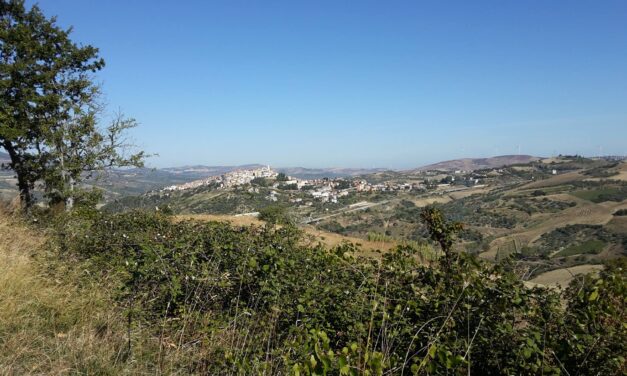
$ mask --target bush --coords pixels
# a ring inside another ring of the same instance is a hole
[[[257,177],[253,179],[250,182],[253,186],[266,187],[270,186],[270,182],[268,179],[261,177]]]
[[[263,220],[269,224],[274,225],[280,224],[284,225],[293,223],[293,220],[287,208],[281,205],[270,205],[263,208],[259,210],[259,219]]]
[[[164,215],[138,212],[82,218],[65,218],[60,225],[59,243],[65,254],[87,261],[87,275],[102,275],[117,282],[119,304],[126,307],[130,327],[151,328],[157,337],[174,338],[208,355],[190,364],[186,372],[212,374],[236,373],[243,374],[366,374],[398,373],[417,374],[558,374],[563,371],[572,374],[616,374],[625,367],[624,308],[625,284],[624,269],[610,268],[598,277],[586,281],[582,296],[578,286],[569,290],[569,311],[562,309],[559,293],[541,288],[527,288],[513,273],[509,264],[492,264],[463,253],[450,253],[452,233],[458,229],[432,209],[424,219],[437,219],[428,228],[445,233],[431,236],[447,249],[447,255],[428,266],[420,263],[416,248],[405,245],[382,255],[380,260],[359,256],[354,245],[344,244],[332,249],[305,246],[298,230],[291,226],[235,228],[223,223],[173,222]],[[579,334],[587,336],[585,342],[577,342]]]
[[[618,210],[612,214],[615,216],[627,216],[627,209],[620,209]]]
[[[566,369],[573,370],[582,375],[612,375],[625,374],[627,370],[625,359],[627,352],[627,314],[625,300],[627,293],[627,260],[619,259],[608,264],[599,275],[589,274],[585,276],[580,276],[572,282],[564,295],[568,302],[567,313],[563,320],[563,330],[556,351]]]

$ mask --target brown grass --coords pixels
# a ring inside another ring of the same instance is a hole
[[[374,242],[359,238],[346,236],[322,230],[309,225],[299,227],[307,234],[311,236],[312,243],[320,242],[326,246],[331,248],[346,242],[359,244],[366,255],[374,254],[376,250],[384,251],[388,251],[396,246],[397,242]],[[213,215],[203,214],[192,214],[188,215],[177,215],[174,220],[191,220],[210,221],[227,222],[233,225],[238,226],[263,225],[264,222],[255,217],[248,216]]]
[[[95,286],[79,287],[69,282],[69,278],[57,279],[34,258],[42,252],[46,239],[3,210],[0,214],[0,374],[13,375],[24,374],[117,373],[116,361],[121,355],[120,349],[124,341],[123,331],[119,327],[120,318],[102,291]],[[63,270],[65,278],[77,271]]]
[[[418,207],[422,207],[434,204],[435,203],[447,203],[453,200],[452,199],[449,195],[442,195],[440,196],[434,196],[423,198],[409,199]]]
[[[621,234],[627,234],[627,216],[615,216],[606,226],[606,228],[610,231]]]
[[[530,189],[537,189],[549,187],[562,185],[570,182],[584,180],[587,176],[582,175],[578,172],[569,172],[550,177],[546,179],[533,182],[526,184],[515,190],[520,191]]]
[[[183,214],[175,216],[175,221],[189,220],[208,221],[227,222],[235,226],[263,225],[264,222],[255,217],[251,216],[241,216],[223,215],[201,214]]]
[[[490,249],[480,254],[481,257],[487,259],[495,259],[497,250],[511,243],[515,240],[521,246],[527,245],[532,243],[540,238],[542,234],[550,232],[557,228],[572,224],[605,225],[613,219],[613,212],[627,205],[623,203],[609,202],[597,204],[574,198],[570,201],[577,201],[578,205],[564,210],[557,213],[546,213],[534,215],[533,219],[535,224],[525,228],[518,228],[506,235],[493,240],[490,244]]]
[[[580,265],[567,268],[558,269],[543,273],[530,280],[531,283],[557,288],[559,287],[564,288],[579,274],[587,274],[593,272],[597,272],[603,269],[603,265],[595,265],[587,264],[585,265]]]
[[[184,338],[182,333],[166,330],[166,335],[160,335],[167,326],[167,321],[158,324],[158,328],[145,326],[136,320],[130,331],[132,351],[128,351],[129,341],[127,319],[124,308],[118,305],[111,294],[116,289],[103,277],[88,275],[84,264],[79,260],[61,259],[56,251],[50,249],[50,243],[43,233],[25,224],[20,217],[9,214],[4,208],[0,207],[0,375],[59,375],[74,374],[97,375],[120,375],[187,374],[189,365],[206,360],[220,338],[206,344],[190,345],[172,337]]]

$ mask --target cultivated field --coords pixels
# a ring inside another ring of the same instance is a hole
[[[596,272],[603,269],[603,265],[580,265],[571,267],[553,270],[539,275],[529,281],[533,283],[550,287],[566,287],[575,276],[592,272]]]

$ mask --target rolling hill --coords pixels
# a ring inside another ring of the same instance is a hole
[[[449,171],[461,170],[464,171],[470,171],[489,168],[496,168],[516,164],[523,164],[542,159],[541,158],[529,155],[505,155],[501,156],[498,156],[486,158],[467,158],[445,161],[420,167],[414,171],[436,170]]]

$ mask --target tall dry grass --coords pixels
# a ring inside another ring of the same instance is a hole
[[[12,212],[11,205],[0,204],[0,375],[60,375],[73,374],[96,375],[121,375],[190,374],[190,365],[206,362],[207,356],[212,350],[212,341],[206,346],[197,344],[193,346],[182,344],[175,340],[180,333],[166,331],[167,320],[163,320],[158,329],[142,326],[142,322],[135,322],[129,328],[125,308],[115,301],[113,295],[116,288],[104,278],[88,275],[83,261],[61,258],[58,252],[54,250],[45,233],[27,224],[21,216]],[[133,348],[129,353],[129,342]]]
[[[0,374],[12,375],[33,374],[66,374],[70,373],[93,374],[115,374],[127,367],[120,362],[125,339],[120,324],[120,315],[112,306],[104,291],[96,286],[80,286],[73,282],[73,276],[80,272],[67,267],[55,270],[49,269],[39,256],[45,251],[46,239],[44,235],[22,223],[21,219],[4,208],[0,212]]]

